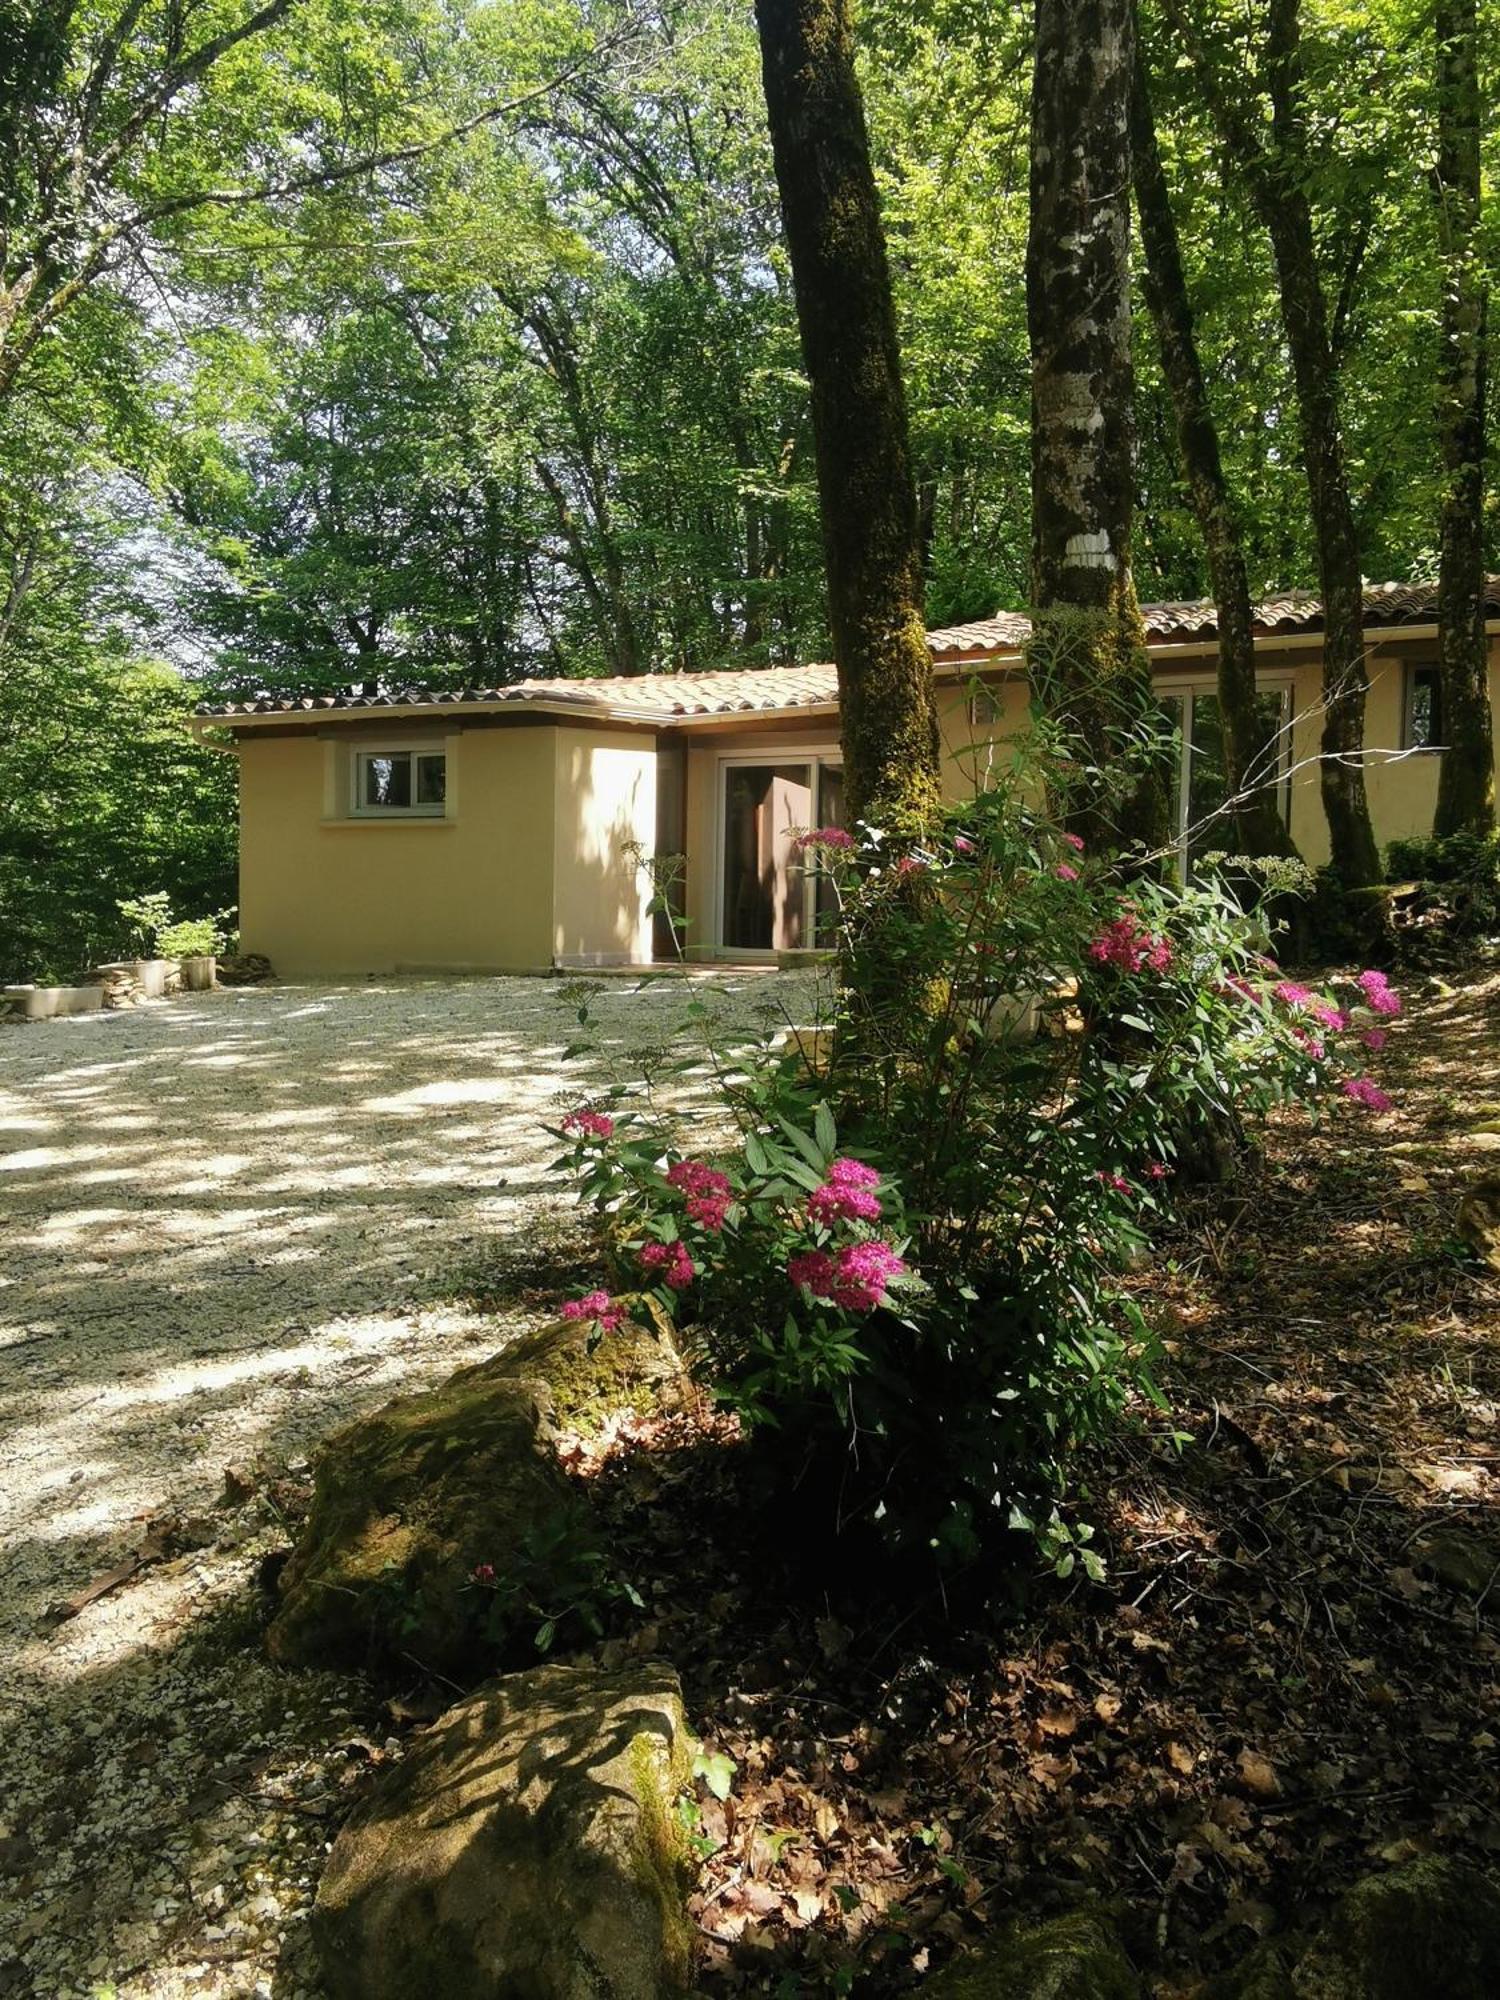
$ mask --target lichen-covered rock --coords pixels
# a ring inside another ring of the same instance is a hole
[[[689,1780],[692,1751],[675,1674],[663,1664],[643,1662],[612,1672],[553,1664],[499,1680],[449,1711],[355,1813],[333,1845],[312,1920],[329,1992],[341,2000],[655,2000],[686,1985],[691,1934],[683,1903],[687,1876],[673,1802]]]
[[[1493,2000],[1500,1991],[1500,1888],[1477,1869],[1452,1859],[1429,1857],[1358,1883],[1341,1901],[1332,1917],[1294,1967],[1291,1984],[1296,2000]]]
[[[649,1326],[632,1319],[604,1337],[593,1341],[588,1322],[558,1321],[527,1336],[506,1350],[502,1358],[511,1374],[545,1384],[556,1422],[587,1434],[598,1430],[609,1416],[628,1410],[636,1413],[680,1407],[690,1382],[668,1327],[657,1318],[650,1299],[630,1302],[641,1319],[651,1319]]]
[[[921,1991],[935,2000],[1141,2000],[1143,1988],[1106,1917],[1100,1911],[1084,1910],[1032,1927],[1014,1929],[986,1943],[924,1983]]]
[[[543,1552],[589,1533],[584,1506],[562,1470],[551,1444],[551,1416],[544,1387],[510,1372],[503,1357],[457,1373],[436,1390],[398,1399],[333,1435],[317,1457],[313,1503],[296,1548],[280,1577],[280,1603],[266,1635],[272,1657],[285,1664],[364,1666],[405,1657],[441,1674],[472,1674],[476,1661],[508,1652],[503,1606],[512,1606],[517,1653],[530,1641],[523,1629],[534,1571]],[[480,1564],[495,1571],[494,1588],[482,1592],[471,1579]],[[481,1623],[486,1625],[486,1647],[476,1644]]]
[[[587,1566],[594,1539],[585,1505],[558,1463],[553,1446],[558,1422],[591,1432],[616,1410],[676,1406],[688,1380],[672,1341],[654,1327],[626,1325],[591,1346],[587,1324],[560,1321],[455,1374],[435,1390],[397,1399],[331,1437],[318,1456],[313,1504],[298,1543],[280,1578],[280,1604],[267,1633],[268,1650],[283,1664],[366,1666],[398,1658],[444,1674],[474,1677],[475,1669],[529,1657],[554,1572],[576,1577]],[[481,1566],[489,1579],[482,1588],[472,1578]]]

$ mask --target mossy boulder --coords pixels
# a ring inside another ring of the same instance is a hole
[[[514,1377],[535,1380],[546,1389],[554,1419],[560,1425],[589,1434],[598,1431],[609,1418],[625,1410],[639,1414],[682,1407],[690,1382],[670,1332],[654,1301],[644,1298],[628,1301],[637,1316],[603,1338],[593,1339],[588,1322],[557,1321],[521,1339],[500,1357]]]
[[[692,1930],[683,1905],[690,1874],[673,1804],[690,1779],[692,1752],[676,1675],[663,1663],[639,1662],[615,1671],[555,1663],[501,1679],[450,1710],[358,1808],[334,1844],[313,1911],[314,1935],[332,2000],[602,2000],[654,2000],[687,1984]]]
[[[462,1679],[486,1667],[529,1659],[552,1577],[586,1571],[595,1542],[587,1506],[558,1463],[554,1443],[559,1418],[583,1430],[597,1427],[612,1410],[671,1401],[684,1379],[674,1348],[653,1331],[624,1327],[589,1350],[587,1327],[563,1322],[522,1340],[486,1362],[460,1370],[434,1390],[399,1398],[333,1435],[317,1457],[313,1503],[297,1545],[281,1576],[279,1605],[267,1632],[268,1650],[280,1663],[369,1667],[399,1660]]]
[[[1500,1888],[1479,1870],[1451,1858],[1428,1857],[1358,1883],[1341,1901],[1331,1919],[1297,1961],[1290,1984],[1296,2000],[1440,2000],[1493,2000],[1500,1991]]]
[[[508,1373],[503,1358],[458,1373],[437,1389],[398,1399],[333,1435],[318,1455],[313,1503],[295,1550],[280,1577],[280,1603],[267,1632],[268,1651],[280,1664],[367,1667],[406,1657],[437,1673],[473,1677],[482,1620],[494,1655],[505,1657],[507,1634],[496,1627],[496,1607],[514,1597],[519,1651],[532,1571],[540,1552],[588,1531],[587,1514],[551,1448],[552,1418],[544,1388]],[[481,1563],[495,1571],[494,1591],[481,1591],[472,1578]]]
[[[944,1969],[923,1984],[921,1991],[935,2000],[1141,2000],[1143,1989],[1106,1916],[1098,1910],[1082,1910],[1035,1926],[1012,1928]]]

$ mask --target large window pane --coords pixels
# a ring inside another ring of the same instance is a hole
[[[446,760],[443,754],[423,754],[416,757],[416,804],[420,806],[441,806],[445,799],[446,775]]]
[[[1236,843],[1233,819],[1226,810],[1228,796],[1221,706],[1217,694],[1196,691],[1192,697],[1187,797],[1188,868],[1206,852],[1234,852]],[[1246,770],[1246,781],[1257,788],[1281,787],[1283,694],[1279,689],[1259,692],[1256,699],[1257,734]]]
[[[805,945],[805,881],[800,855],[793,846],[795,836],[814,826],[812,771],[807,764],[726,767],[725,788],[723,943],[734,949],[787,950]]]
[[[409,753],[384,753],[368,756],[364,761],[364,804],[368,807],[390,809],[408,808],[411,804],[411,758]]]

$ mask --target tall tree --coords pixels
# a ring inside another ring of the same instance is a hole
[[[1218,641],[1218,694],[1222,725],[1226,791],[1232,803],[1237,836],[1245,852],[1257,855],[1290,855],[1296,851],[1275,799],[1276,763],[1265,769],[1264,738],[1257,707],[1252,603],[1240,518],[1225,471],[1218,430],[1205,381],[1179,233],[1159,143],[1144,52],[1137,31],[1131,119],[1134,187],[1144,266],[1142,290],[1155,329],[1163,373],[1172,399],[1177,447],[1204,548],[1215,606]]]
[[[1030,157],[1030,225],[1026,271],[1031,368],[1034,635],[1027,655],[1034,684],[1052,715],[1077,742],[1098,779],[1080,810],[1080,832],[1157,849],[1168,839],[1167,790],[1159,758],[1151,757],[1118,799],[1107,780],[1128,735],[1152,713],[1151,674],[1130,565],[1135,471],[1129,272],[1133,20],[1130,0],[1037,0]]]
[[[1484,557],[1483,530],[1488,287],[1481,243],[1481,111],[1476,0],[1434,0],[1438,141],[1434,189],[1442,291],[1437,416],[1444,479],[1440,521],[1439,625],[1442,728],[1445,741],[1434,824],[1435,834],[1488,833],[1495,826],[1495,762],[1484,621]]]
[[[854,818],[906,827],[920,824],[939,798],[939,738],[931,662],[925,638],[921,540],[889,269],[854,55],[849,0],[757,0],[765,96],[811,405],[833,647],[839,678],[847,812]]]
[[[1319,252],[1310,188],[1313,172],[1308,141],[1300,0],[1268,0],[1259,80],[1270,107],[1269,129],[1263,128],[1254,96],[1225,64],[1223,39],[1188,0],[1166,0],[1168,12],[1191,51],[1194,68],[1228,156],[1242,176],[1271,242],[1278,283],[1281,320],[1292,365],[1323,605],[1323,718],[1319,780],[1335,873],[1351,888],[1379,880],[1380,863],[1368,808],[1363,772],[1366,683],[1361,555],[1348,474],[1341,405],[1339,356]]]

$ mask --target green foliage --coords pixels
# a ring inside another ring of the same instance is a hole
[[[1057,1573],[1100,1573],[1089,1531],[1065,1510],[1077,1451],[1110,1430],[1135,1396],[1152,1396],[1153,1334],[1118,1276],[1141,1252],[1199,1131],[1232,1132],[1281,1105],[1315,1102],[1342,1085],[1367,1110],[1386,1102],[1358,1068],[1363,1038],[1400,1004],[1371,973],[1340,1002],[1279,978],[1263,923],[1216,880],[1186,888],[1122,875],[1063,830],[1076,767],[1019,752],[989,788],[953,813],[926,849],[894,848],[880,835],[811,837],[837,898],[842,984],[826,1042],[720,1046],[704,1003],[696,1002],[728,1131],[712,1162],[688,1155],[658,1111],[660,1075],[644,1096],[625,1085],[564,1121],[565,1166],[595,1212],[622,1288],[651,1287],[657,1309],[674,1317],[700,1368],[747,1423],[775,1436],[804,1513],[869,1525],[890,1548],[965,1563],[1006,1531],[1026,1530]],[[631,1303],[600,1292],[568,1305],[607,1336]],[[701,1055],[679,1065],[702,1083]]]
[[[223,911],[214,916],[197,919],[175,919],[172,914],[170,897],[164,892],[157,891],[140,897],[123,899],[119,905],[120,913],[132,927],[144,954],[173,959],[214,955],[224,950],[232,911]]]

